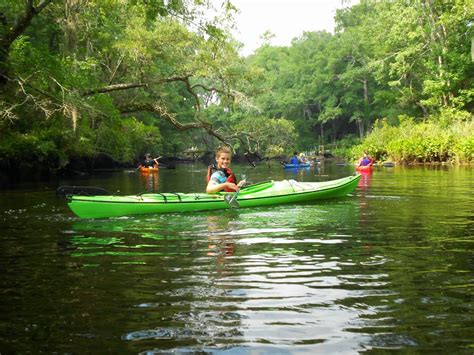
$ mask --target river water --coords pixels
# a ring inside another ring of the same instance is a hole
[[[76,218],[54,193],[59,184],[98,186],[120,194],[157,190],[161,192],[191,192],[204,190],[206,166],[197,164],[178,165],[175,170],[162,170],[156,175],[141,175],[133,171],[107,172],[84,178],[37,183],[20,183],[0,191],[0,269],[0,353],[157,353],[276,354],[325,353],[348,354],[397,350],[419,353],[474,353],[474,169],[467,167],[378,168],[371,174],[364,174],[358,188],[348,197],[312,203],[232,210],[88,220]],[[236,174],[246,174],[250,181],[293,179],[301,181],[323,181],[353,174],[353,167],[328,164],[299,171],[284,171],[277,163],[251,167],[234,164]]]

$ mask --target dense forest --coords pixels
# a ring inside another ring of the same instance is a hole
[[[271,32],[263,35],[264,44],[247,58],[238,54],[242,45],[232,37],[233,17],[238,10],[230,1],[182,0],[63,0],[1,0],[0,10],[0,164],[3,171],[29,171],[37,169],[54,173],[71,165],[105,159],[124,164],[133,164],[146,152],[167,156],[178,156],[191,147],[210,152],[221,142],[229,144],[240,154],[249,152],[268,157],[285,155],[296,149],[313,151],[331,143],[338,153],[352,159],[366,149],[378,159],[414,162],[450,161],[463,163],[474,161],[474,1],[467,0],[365,0],[337,12],[335,33],[305,32],[287,47],[271,46]]]

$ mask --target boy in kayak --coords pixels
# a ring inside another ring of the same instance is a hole
[[[241,186],[245,184],[245,180],[240,181],[237,185],[236,178],[229,166],[230,166],[231,159],[232,155],[231,150],[228,146],[222,146],[216,150],[216,164],[209,166],[208,169],[207,179],[208,183],[206,189],[206,193],[215,193],[223,190],[227,192],[231,192],[239,190]]]
[[[159,166],[159,164],[158,159],[161,157],[155,158],[151,158],[151,154],[150,153],[146,153],[148,154],[145,154],[145,158],[141,165],[143,167],[151,168],[155,168]]]

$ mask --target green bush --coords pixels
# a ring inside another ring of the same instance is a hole
[[[399,126],[394,126],[383,120],[376,122],[371,133],[360,144],[353,146],[350,152],[350,158],[355,160],[361,156],[365,150],[378,161],[384,161],[389,160],[399,162],[418,163],[455,161],[459,163],[474,162],[474,120],[472,114],[469,120],[467,112],[455,112],[451,110],[440,114],[438,119],[418,123],[412,118],[405,116],[399,117]]]
[[[352,159],[352,151],[353,147],[359,145],[361,141],[357,136],[356,136],[350,135],[352,136],[347,136],[342,139],[338,141],[336,146],[332,151],[335,156],[344,158],[348,159]]]
[[[453,152],[454,158],[457,162],[462,163],[469,163],[474,162],[474,135],[472,135],[458,140],[454,145],[452,150]],[[474,127],[470,128],[474,130]]]

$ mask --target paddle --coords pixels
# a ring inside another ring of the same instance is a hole
[[[158,166],[162,166],[158,163],[157,159],[158,160],[162,158],[162,156],[158,156],[160,157],[152,158],[152,159]],[[144,167],[141,163],[135,170],[137,171],[141,169],[143,167]]]
[[[224,197],[225,202],[232,208],[238,208],[240,207],[240,203],[238,202],[237,198],[242,188],[242,187],[237,190],[236,191],[233,195],[227,194]],[[242,175],[242,180],[246,180],[246,176],[244,175]]]
[[[83,195],[87,196],[104,195],[110,195],[112,194],[108,191],[104,189],[96,187],[86,186],[61,186],[57,188],[56,193],[57,196],[64,197],[71,195]]]
[[[224,197],[225,202],[232,208],[238,208],[240,207],[240,203],[237,201],[237,197],[240,191],[240,189],[238,189],[233,195],[230,194],[226,194]]]

